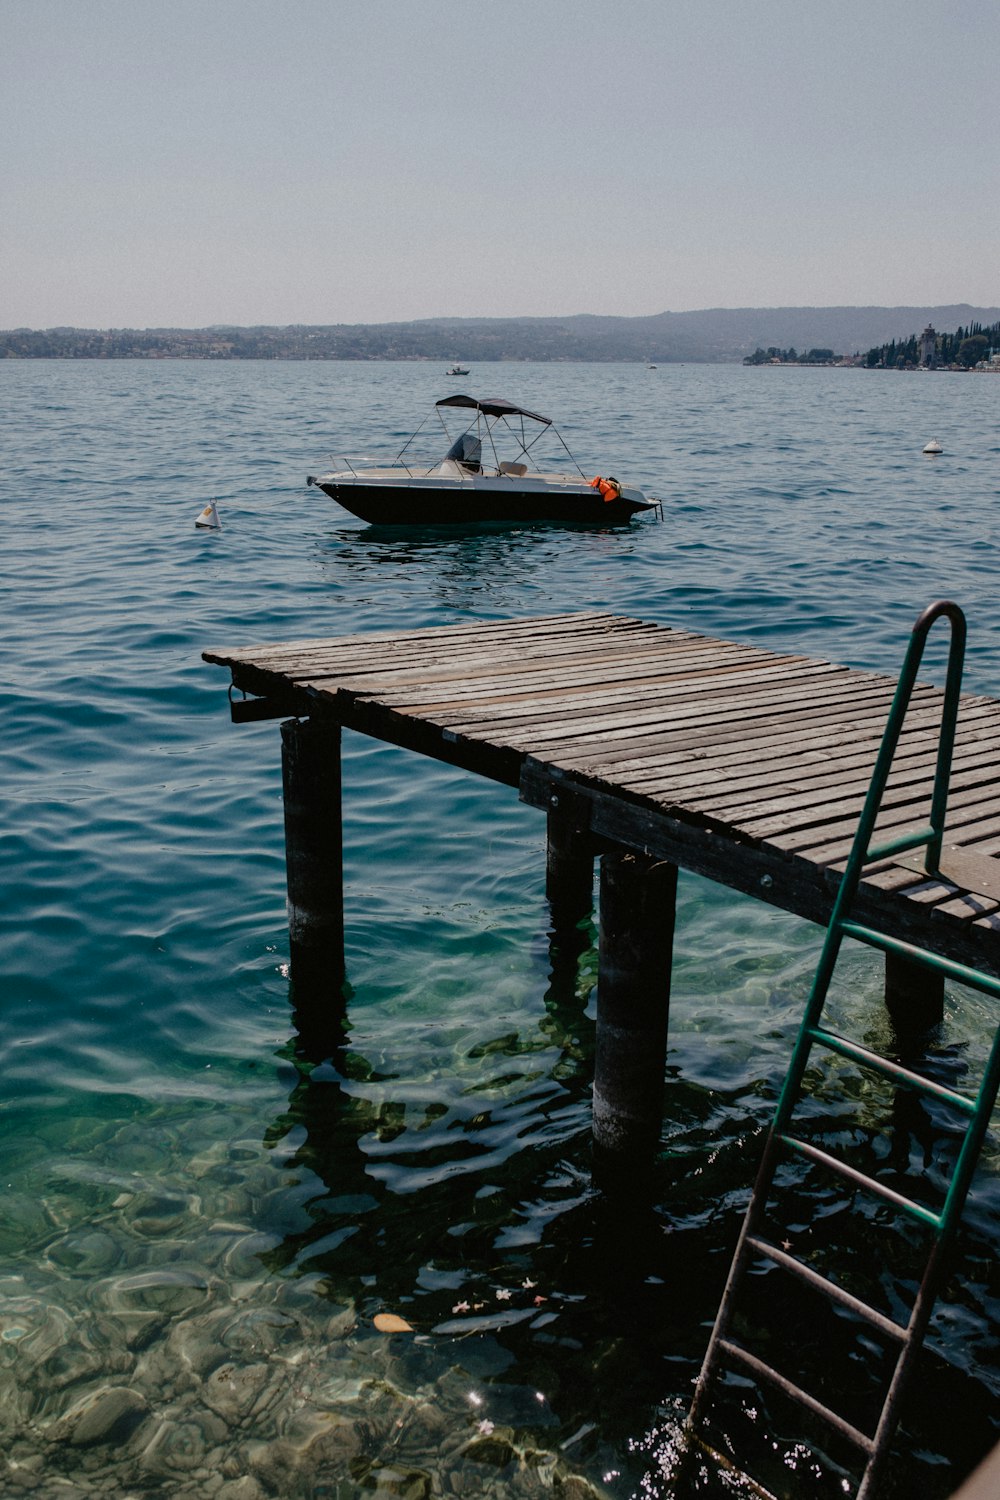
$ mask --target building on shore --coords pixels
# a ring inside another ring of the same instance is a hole
[[[919,366],[923,368],[933,368],[937,362],[936,357],[936,345],[937,335],[932,325],[928,323],[920,337],[919,354]]]

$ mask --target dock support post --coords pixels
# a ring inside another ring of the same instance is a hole
[[[344,978],[340,724],[311,718],[284,722],[281,726],[288,915],[291,971],[296,1007],[309,1007],[310,1001],[342,997]]]
[[[929,1029],[942,1022],[944,1011],[944,978],[942,974],[891,952],[885,952],[885,1004],[898,1039],[903,1043],[919,1041]]]
[[[610,1182],[607,1169],[647,1164],[660,1136],[662,1117],[677,879],[677,866],[646,855],[616,850],[601,857],[598,978],[593,1117],[595,1169]]]
[[[594,850],[593,841],[583,819],[575,815],[572,802],[562,805],[554,793],[547,811],[546,895],[550,903],[554,928],[574,926],[591,913],[593,905],[594,865]]]
[[[594,901],[594,842],[587,825],[587,817],[576,808],[571,797],[554,791],[550,797],[547,814],[546,894],[550,912],[549,951],[553,987],[570,993],[574,992],[580,958],[591,942],[590,922]]]

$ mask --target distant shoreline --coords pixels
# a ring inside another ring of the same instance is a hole
[[[0,351],[0,363],[31,363],[49,361],[64,363],[193,363],[348,364],[405,363],[415,365],[434,365],[443,362],[430,356],[368,355],[343,356],[250,354],[217,355],[182,352],[171,353],[109,354],[64,353],[14,354]],[[832,361],[779,361],[755,364],[739,358],[712,359],[700,358],[673,359],[661,356],[657,363],[667,366],[729,367],[750,370],[803,369],[853,370],[898,374],[1000,374],[1000,364],[984,368],[967,368],[955,365],[931,367],[868,366],[864,359],[848,358]],[[471,360],[476,365],[558,364],[563,365],[585,364],[632,365],[646,369],[646,362],[614,357],[583,357],[503,356]]]
[[[194,360],[211,361],[254,360],[340,362],[489,363],[738,363],[758,350],[838,351],[838,358],[856,358],[862,351],[909,338],[928,324],[944,329],[1000,322],[1000,309],[956,304],[932,307],[799,307],[715,309],[628,317],[593,315],[527,318],[436,318],[403,323],[245,326],[217,325],[201,328],[82,328],[67,326],[0,330],[0,359]]]

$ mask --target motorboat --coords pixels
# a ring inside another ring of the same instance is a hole
[[[454,364],[445,372],[449,376],[464,376],[470,373],[469,367],[458,364]]]
[[[390,463],[382,465],[372,460],[340,460],[338,469],[306,478],[350,513],[373,524],[464,524],[484,522],[545,522],[620,525],[643,513],[661,512],[660,502],[610,476],[586,476],[551,420],[504,399],[483,399],[458,393],[436,401],[434,409],[449,445],[443,457],[426,465],[407,456],[429,419],[425,420]],[[532,449],[545,436],[554,437],[577,472],[556,472],[532,468]],[[465,426],[456,438],[447,426],[446,415],[459,414]]]

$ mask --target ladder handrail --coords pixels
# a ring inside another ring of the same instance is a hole
[[[851,850],[833,906],[809,996],[772,1121],[688,1417],[688,1430],[693,1430],[705,1405],[715,1366],[726,1353],[781,1388],[864,1449],[868,1457],[855,1500],[867,1500],[876,1484],[894,1431],[899,1404],[933,1310],[944,1254],[959,1221],[1000,1085],[1000,1025],[974,1099],[934,1083],[818,1025],[843,937],[854,937],[889,952],[897,952],[995,997],[1000,996],[1000,980],[848,919],[865,866],[874,860],[924,845],[924,871],[931,877],[939,872],[966,643],[966,622],[961,608],[951,600],[939,599],[922,611],[913,628]],[[763,1240],[758,1232],[780,1154],[788,1149],[840,1174],[858,1186],[871,1189],[931,1229],[932,1245],[905,1330]],[[883,1323],[903,1340],[873,1438],[869,1438],[728,1337],[737,1288],[751,1256],[762,1253],[786,1268],[797,1264],[805,1280],[821,1288],[878,1327]],[[812,1046],[821,1045],[897,1082],[941,1099],[969,1117],[941,1210],[936,1214],[788,1131]],[[939,618],[949,619],[951,631],[929,823],[876,846],[871,841],[930,629]]]
[[[862,864],[867,862],[869,844],[931,627],[939,618],[947,617],[952,625],[930,818],[931,837],[928,841],[927,873],[935,873],[939,862],[961,686],[967,631],[964,613],[955,602],[941,598],[928,606],[919,616],[913,627],[887,720],[886,726],[841,889],[853,878],[852,899]]]
[[[937,865],[944,831],[944,821],[965,650],[966,626],[963,610],[951,600],[939,599],[927,607],[915,622],[893,698],[865,802],[834,905],[812,985],[803,1026],[799,1034],[775,1115],[774,1130],[784,1130],[800,1085],[811,1043],[806,1029],[818,1021],[843,937],[842,919],[855,898],[864,865],[868,860],[871,838],[931,626],[941,617],[949,618],[952,629],[930,821],[927,831],[928,862]]]

